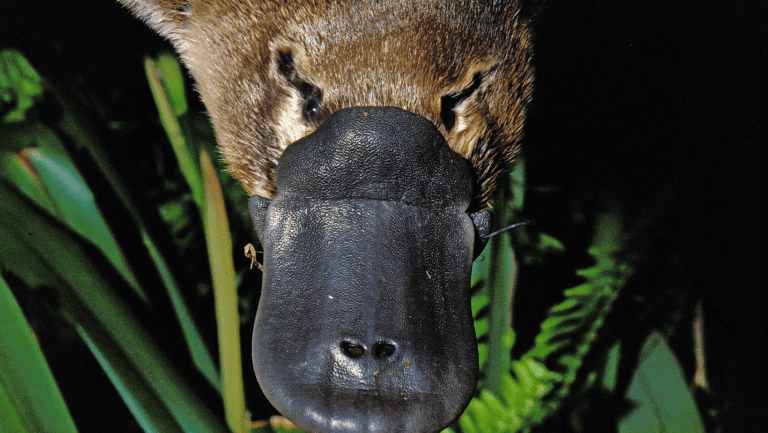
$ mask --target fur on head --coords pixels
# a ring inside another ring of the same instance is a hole
[[[518,149],[533,82],[531,17],[523,13],[519,1],[356,0],[352,1],[259,0],[119,0],[173,44],[192,74],[213,122],[228,169],[250,194],[272,199],[276,194],[275,177],[278,159],[288,145],[314,131],[326,116],[342,108],[357,106],[395,106],[422,116],[436,125],[452,149],[470,161],[475,174],[475,190],[470,212],[485,209],[501,175],[508,170]]]

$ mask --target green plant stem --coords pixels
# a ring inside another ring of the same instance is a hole
[[[495,342],[489,345],[488,361],[486,367],[487,389],[499,396],[503,395],[502,381],[504,376],[509,375],[510,355],[504,348],[502,342],[505,334],[511,329],[511,304],[516,277],[517,267],[515,256],[510,243],[509,234],[505,232],[495,237],[491,245],[492,272],[487,276],[489,296],[494,301],[490,303],[489,341]]]

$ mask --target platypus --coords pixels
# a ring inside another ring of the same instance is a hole
[[[382,0],[378,1],[236,0],[119,0],[156,31],[170,40],[190,71],[214,125],[221,150],[230,172],[244,186],[254,227],[263,248],[263,285],[253,332],[253,365],[259,384],[272,405],[300,427],[313,432],[438,432],[459,417],[472,397],[478,378],[477,350],[470,305],[471,265],[484,246],[493,225],[488,203],[502,175],[510,169],[519,146],[534,80],[532,14],[517,1]]]

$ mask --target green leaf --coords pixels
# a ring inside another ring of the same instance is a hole
[[[481,391],[480,399],[481,399],[488,409],[494,416],[494,418],[498,418],[502,416],[507,409],[503,405],[496,395],[486,389]]]
[[[472,415],[473,411],[471,407],[468,407],[458,421],[458,424],[462,432],[463,433],[482,433],[475,424],[473,420]]]
[[[474,323],[476,338],[480,338],[488,333],[489,327],[489,320],[486,318],[482,318],[484,319],[476,320]]]
[[[96,205],[95,199],[53,132],[47,128],[35,131],[40,147],[27,149],[16,154],[5,154],[0,157],[0,167],[4,176],[15,184],[39,205],[60,218],[71,227],[100,247],[141,296],[145,297],[129,266],[127,261]],[[143,241],[168,294],[195,364],[213,386],[219,389],[220,381],[213,359],[193,321],[180,290],[166,261],[159,252],[146,229],[145,217],[136,211],[137,207],[128,202],[123,202],[128,209],[134,209],[132,215],[138,223]]]
[[[58,210],[53,200],[48,192],[44,187],[40,179],[26,154],[25,149],[16,153],[4,152],[0,153],[0,176],[11,183],[15,184],[17,188],[23,192],[34,201],[39,206],[55,214]]]
[[[58,216],[73,229],[98,246],[110,260],[116,268],[136,292],[146,301],[146,297],[131,269],[126,258],[121,250],[96,204],[95,198],[90,189],[72,163],[63,154],[42,149],[29,149],[26,154],[41,183],[53,201],[58,212]]]
[[[194,321],[166,259],[161,255],[150,229],[151,225],[146,222],[152,218],[144,214],[111,161],[106,151],[109,147],[89,127],[89,118],[80,111],[73,102],[55,88],[51,88],[51,93],[63,109],[63,120],[57,125],[77,146],[87,149],[91,154],[97,166],[88,169],[98,169],[104,175],[124,206],[126,207],[141,233],[142,240],[167,292],[195,366],[214,387],[219,389],[221,382],[211,353],[208,349],[197,326]],[[181,74],[180,70],[174,71],[174,67],[168,58],[163,57],[163,74],[173,77]],[[67,161],[66,154],[62,149],[57,152],[55,146],[51,145],[40,151],[53,154],[56,159]],[[175,103],[178,110],[183,108],[180,101],[185,101],[183,95],[177,94],[184,89],[174,85]],[[181,139],[181,150],[194,163],[184,145],[184,136],[177,127],[180,135],[176,137]],[[166,103],[164,107],[168,108],[166,94],[161,87],[157,96]],[[123,266],[113,252],[112,257],[119,269],[127,270],[127,265]],[[199,174],[191,164],[192,173],[199,184]],[[171,116],[169,124],[178,126],[175,117]],[[61,200],[71,200],[65,191]],[[125,276],[130,282],[132,277],[124,272]],[[103,241],[108,247],[111,242]],[[51,178],[56,185],[57,179]]]
[[[25,119],[26,110],[34,104],[34,100],[42,94],[41,78],[21,53],[15,50],[1,50],[0,55],[0,103],[5,104],[15,102],[16,107],[10,111],[0,120],[4,122],[17,122]]]
[[[5,281],[0,277],[0,350],[0,423],[3,427],[3,431],[8,433],[25,432],[35,433],[42,432],[68,433],[77,431],[57,385],[33,334],[19,306]]]
[[[230,232],[221,188],[213,164],[205,151],[201,151],[200,158],[203,176],[205,207],[204,220],[206,240],[213,283],[218,329],[222,384],[222,392],[227,420],[231,430],[237,433],[243,432],[245,424],[245,407],[242,374],[238,306]]]
[[[471,299],[471,303],[472,313],[473,317],[477,317],[479,312],[490,303],[490,298],[484,294],[476,296]]]
[[[49,269],[63,283],[55,288],[61,290],[61,299],[65,301],[71,299],[83,305],[82,312],[91,320],[96,321],[125,354],[126,358],[167,405],[177,422],[187,431],[225,432],[226,428],[222,425],[211,410],[184,380],[169,359],[169,355],[156,345],[138,317],[126,305],[126,294],[131,293],[114,269],[109,269],[109,262],[90,244],[52,218],[47,213],[35,208],[24,196],[0,182],[0,201],[8,207],[0,214],[0,226],[15,231],[16,237],[26,247],[17,249],[24,257],[25,263],[38,262]],[[66,254],[55,254],[56,251],[66,251]]]
[[[545,252],[555,251],[560,252],[565,251],[565,247],[562,242],[555,238],[542,232],[539,236],[539,243],[538,250]]]
[[[575,310],[579,308],[580,304],[578,300],[573,298],[569,298],[564,301],[556,305],[550,309],[550,313],[560,313]]]
[[[619,433],[673,432],[688,433],[703,433],[705,430],[694,400],[685,381],[681,368],[662,336],[654,331],[646,340],[640,354],[640,361],[630,385],[627,396],[637,404],[637,408],[619,422]]]
[[[478,347],[478,363],[480,367],[481,371],[483,369],[488,358],[488,345],[486,344],[479,344]]]
[[[142,207],[137,205],[137,200],[126,185],[125,181],[116,169],[107,151],[109,147],[94,131],[98,129],[92,120],[76,102],[77,98],[69,96],[58,88],[47,87],[56,102],[62,109],[62,120],[56,124],[59,133],[66,136],[80,149],[88,150],[96,166],[87,169],[98,169],[104,176],[133,219],[141,233],[142,238],[155,265],[171,300],[195,365],[212,385],[219,389],[220,382],[212,357],[205,344],[199,331],[193,322],[180,291],[166,260],[159,252],[148,222],[151,218],[141,211]],[[195,178],[199,181],[199,175]]]
[[[495,300],[490,302],[488,360],[485,365],[486,385],[490,390],[497,394],[501,393],[501,378],[508,373],[510,358],[509,349],[502,346],[504,338],[511,326],[510,300],[515,282],[517,265],[512,247],[509,233],[505,232],[493,238],[489,243],[491,260],[487,261],[493,264],[486,276],[487,288],[489,292],[489,298]]]
[[[177,319],[181,327],[188,348],[194,364],[214,388],[221,389],[220,377],[210,353],[199,330],[195,324],[191,313],[182,295],[181,290],[173,276],[169,266],[154,244],[152,240],[146,232],[142,232],[142,239],[156,267],[170,298]]]
[[[53,130],[40,124],[23,123],[15,126],[19,131],[19,142],[24,145],[35,145],[12,154],[4,154],[1,161],[4,177],[15,184],[38,204],[63,221],[76,231],[94,243],[102,250],[132,287],[142,298],[146,299],[128,263],[97,206],[92,192],[70,159]]]
[[[198,207],[203,208],[203,185],[198,161],[188,145],[182,128],[175,113],[173,105],[161,81],[162,73],[159,69],[156,62],[149,58],[145,58],[145,69],[152,93],[159,112],[160,118],[178,161],[182,172],[189,185]]]
[[[567,296],[589,296],[594,293],[595,287],[591,284],[582,284],[567,290],[563,293]]]
[[[502,383],[502,388],[503,392],[501,395],[504,400],[506,405],[511,407],[515,397],[519,395],[522,391],[519,384],[514,379],[511,375],[506,375],[508,376],[504,376]]]
[[[537,395],[537,390],[539,383],[535,379],[530,371],[526,367],[525,360],[521,360],[512,362],[512,368],[518,380],[526,394],[530,396]]]
[[[150,433],[183,432],[170,410],[142,375],[130,361],[127,355],[96,322],[88,319],[79,308],[70,308],[67,313],[75,329],[89,348],[144,431]]]
[[[469,405],[474,423],[478,431],[483,432],[487,432],[491,431],[491,416],[489,408],[484,403],[481,399],[473,399]]]
[[[26,238],[31,237],[30,233],[19,232],[16,228],[10,225],[0,224],[0,269],[13,271],[13,273],[27,283],[30,287],[49,286],[58,286],[64,283],[42,260],[30,260],[29,255],[29,250],[26,244]],[[5,185],[0,181],[0,189]],[[0,215],[0,220],[2,220],[2,215]]]
[[[603,372],[602,385],[604,388],[610,391],[614,391],[618,375],[618,371],[620,358],[620,352],[621,344],[616,342],[610,349],[607,355],[606,364]]]
[[[181,67],[177,59],[171,53],[165,52],[159,55],[156,63],[157,71],[161,74],[160,79],[173,109],[173,114],[177,117],[184,115],[187,111],[187,103],[185,95],[183,75]]]

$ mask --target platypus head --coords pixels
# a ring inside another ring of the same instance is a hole
[[[254,368],[269,401],[299,426],[312,431],[438,431],[459,416],[471,397],[477,378],[477,355],[468,294],[472,259],[483,247],[478,234],[490,230],[488,202],[503,175],[510,169],[519,145],[533,85],[533,46],[532,19],[536,6],[524,6],[521,1],[352,0],[326,1],[286,0],[120,0],[172,43],[191,73],[210,116],[227,166],[249,195],[252,216],[264,251],[264,279],[254,332]]]

